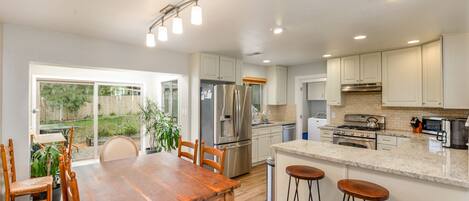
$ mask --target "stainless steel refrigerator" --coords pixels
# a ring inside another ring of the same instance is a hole
[[[222,84],[203,82],[201,85],[201,128],[200,138],[204,141],[206,146],[211,146],[221,149],[226,148],[224,175],[228,177],[235,177],[249,172],[251,168],[251,153],[252,149],[251,144],[251,95],[250,88],[246,86],[240,86],[228,84]]]

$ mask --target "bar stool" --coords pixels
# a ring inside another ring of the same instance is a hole
[[[311,190],[313,181],[315,180],[317,184],[318,195],[319,201],[321,200],[320,195],[319,180],[325,177],[325,173],[321,170],[313,167],[300,165],[291,165],[293,166],[288,166],[286,169],[286,173],[290,176],[289,179],[287,198],[287,201],[289,200],[290,187],[291,183],[292,176],[295,180],[296,187],[294,197],[294,201],[295,199],[299,201],[298,190],[299,181],[302,180],[306,180],[309,188],[309,196],[308,200],[314,201],[313,200],[313,198]]]
[[[344,193],[343,200],[344,201],[347,195],[347,201],[349,201],[351,196],[353,201],[354,201],[354,198],[359,198],[364,200],[373,201],[383,201],[389,199],[389,191],[385,188],[377,184],[361,180],[349,179],[344,179],[339,181],[338,181],[337,185],[339,190]]]

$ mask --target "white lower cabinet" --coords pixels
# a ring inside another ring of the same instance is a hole
[[[377,150],[385,150],[389,151],[397,148],[404,143],[409,141],[410,139],[411,138],[404,137],[388,136],[382,135],[378,135],[377,138]]]
[[[328,142],[332,143],[333,141],[333,131],[331,130],[320,129],[320,141],[323,142]]]
[[[281,126],[274,126],[272,127],[254,128],[252,132],[252,163],[256,163],[265,161],[267,158],[273,156],[273,151],[272,153],[271,145],[281,143],[282,139]]]
[[[254,163],[258,161],[258,148],[259,138],[257,137],[253,137],[252,140],[252,163]]]

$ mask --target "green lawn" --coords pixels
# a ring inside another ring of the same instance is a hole
[[[109,137],[119,135],[132,136],[139,135],[140,131],[140,122],[137,114],[131,114],[133,115],[111,116],[104,116],[98,117],[98,137]],[[75,143],[85,143],[86,137],[93,138],[93,119],[84,119],[82,120],[68,121],[60,123],[54,123],[58,125],[74,126],[78,127],[75,132],[75,138],[74,136]]]

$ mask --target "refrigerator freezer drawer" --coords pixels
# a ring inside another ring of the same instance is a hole
[[[244,174],[249,173],[251,169],[251,157],[252,145],[251,140],[240,142],[221,145],[215,146],[220,149],[226,148],[225,160],[224,164],[225,166],[224,171],[224,175],[230,178],[238,176]]]

